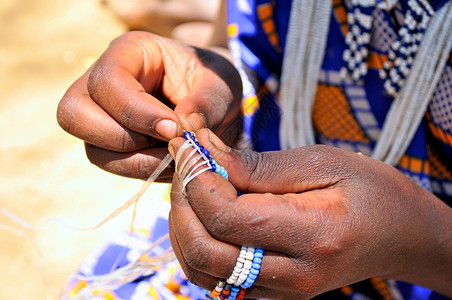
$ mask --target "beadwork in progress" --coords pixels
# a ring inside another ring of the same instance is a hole
[[[219,279],[215,288],[209,293],[210,297],[215,298],[233,300],[243,299],[247,288],[251,287],[258,276],[261,266],[263,254],[263,249],[242,246],[236,264],[232,273],[228,279]],[[197,176],[202,173],[208,171],[214,172],[228,179],[228,174],[224,167],[220,166],[211,156],[207,149],[201,146],[196,138],[191,132],[185,131],[183,135],[186,141],[179,150],[175,158],[176,168],[176,173],[182,185],[182,191],[185,195],[186,189],[186,185]],[[180,161],[183,153],[189,148],[193,148],[184,161]]]

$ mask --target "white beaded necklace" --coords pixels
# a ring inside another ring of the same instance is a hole
[[[312,122],[312,110],[318,82],[318,78],[325,50],[331,11],[331,1],[299,0],[293,0],[282,72],[280,106],[282,110],[280,132],[280,144],[282,149],[294,148],[315,143],[314,132]],[[452,2],[450,1],[437,11],[431,19],[413,63],[413,67],[401,91],[395,98],[386,118],[382,131],[372,154],[373,158],[381,160],[392,165],[396,165],[408,147],[425,113],[428,104],[439,81],[452,47]]]

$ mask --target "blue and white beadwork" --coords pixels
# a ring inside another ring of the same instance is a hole
[[[404,22],[398,31],[397,38],[393,41],[387,54],[388,60],[383,63],[383,68],[379,73],[380,77],[384,82],[384,88],[387,93],[396,98],[404,85],[412,67],[421,42],[430,21],[436,10],[442,7],[449,0],[409,0],[407,9],[404,18]],[[369,51],[370,35],[372,24],[372,15],[375,8],[389,10],[393,9],[398,2],[397,0],[351,0],[351,4],[347,16],[347,20],[349,28],[345,38],[346,48],[343,53],[343,58],[345,65],[341,70],[342,77],[345,78],[348,74],[352,80],[356,82],[362,80],[367,74],[367,58]]]
[[[389,95],[396,97],[405,83],[424,35],[430,20],[434,13],[434,10],[427,0],[409,0],[404,23],[398,32],[398,37],[391,45],[388,55],[388,59],[383,65],[384,69],[380,70],[380,77],[384,82],[384,88]]]
[[[183,135],[186,140],[190,142],[191,146],[203,157],[210,169],[210,171],[214,172],[222,176],[227,179],[228,179],[228,174],[225,168],[221,166],[211,157],[209,152],[204,147],[199,144],[199,142],[194,135],[188,131],[184,131]]]

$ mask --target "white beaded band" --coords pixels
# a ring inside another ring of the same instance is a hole
[[[231,284],[241,285],[246,279],[251,269],[254,256],[255,248],[251,247],[246,247],[242,246],[240,253],[233,271],[230,277],[225,281],[229,284],[233,285]]]

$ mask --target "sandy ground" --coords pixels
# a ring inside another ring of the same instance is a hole
[[[89,227],[102,219],[139,189],[140,182],[111,175],[89,164],[85,156],[82,143],[61,130],[57,125],[55,114],[57,103],[68,87],[96,58],[114,37],[124,32],[125,28],[99,6],[95,0],[68,0],[62,1],[40,0],[1,0],[0,8],[0,208],[12,212],[38,228],[38,230],[24,230],[31,238],[20,236],[4,229],[11,228],[20,228],[4,215],[0,215],[0,299],[57,299],[61,289],[86,255],[98,244],[122,228],[126,228],[130,221],[131,212],[127,212],[98,230],[79,232],[54,223],[44,226],[44,221],[57,217],[74,226]],[[156,187],[154,193],[164,193],[168,185]],[[147,200],[152,200],[148,194],[142,205],[146,206]]]

